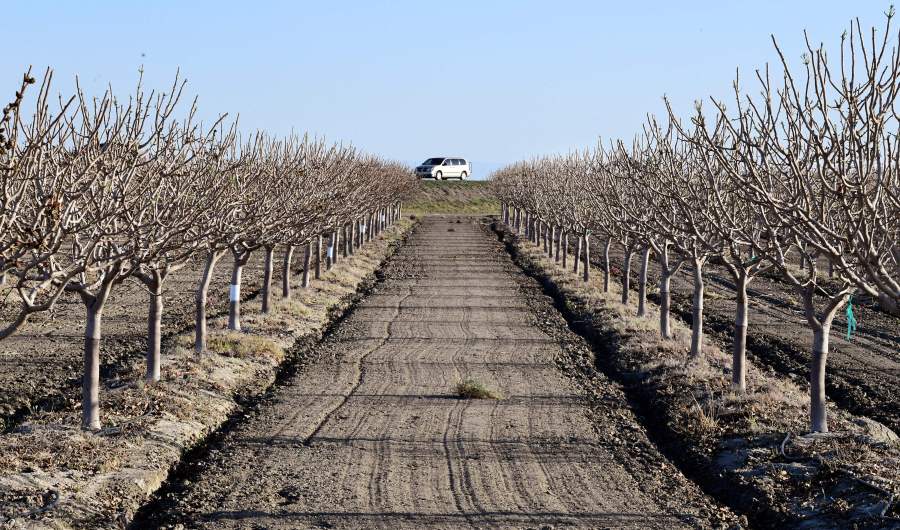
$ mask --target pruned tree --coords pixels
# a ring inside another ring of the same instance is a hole
[[[111,102],[108,95],[96,101],[95,115],[79,114],[76,109],[86,109],[81,92],[66,99],[60,98],[58,107],[51,112],[49,101],[53,72],[48,69],[42,78],[32,114],[24,109],[26,90],[36,82],[28,70],[13,101],[4,107],[0,119],[0,296],[0,339],[9,336],[25,323],[30,315],[51,309],[63,292],[69,280],[82,272],[84,263],[60,261],[56,253],[90,223],[91,219],[82,207],[86,195],[98,177],[93,168],[103,154],[90,147],[100,143],[104,118]]]
[[[872,273],[893,256],[891,229],[890,209],[877,196],[890,193],[897,138],[896,98],[900,89],[900,53],[891,40],[891,11],[880,39],[874,27],[867,37],[857,20],[842,39],[839,62],[833,66],[823,46],[813,47],[808,38],[803,70],[797,76],[775,42],[783,72],[778,86],[771,80],[768,69],[757,74],[761,89],[759,98],[741,97],[736,84],[736,114],[719,122],[728,129],[727,142],[710,150],[735,182],[743,199],[752,205],[768,246],[755,246],[753,250],[773,264],[802,299],[807,322],[813,334],[810,379],[810,428],[820,433],[828,430],[825,385],[830,330],[836,314],[858,288],[874,296],[890,290],[890,282],[873,282],[870,278],[885,276]],[[817,259],[824,257],[833,264],[834,277],[824,281]],[[802,255],[809,266],[799,272],[790,261],[792,251]],[[725,105],[714,100],[719,113],[726,114]]]

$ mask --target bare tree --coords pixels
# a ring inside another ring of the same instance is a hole
[[[81,206],[97,175],[93,168],[102,155],[90,147],[100,143],[101,129],[111,101],[108,95],[96,101],[95,114],[80,114],[75,110],[85,108],[83,101],[77,103],[80,93],[60,101],[58,108],[52,112],[48,102],[53,73],[48,69],[42,78],[32,115],[23,110],[27,88],[36,81],[27,71],[13,101],[4,107],[0,119],[0,296],[0,339],[14,333],[32,314],[50,309],[62,294],[68,281],[85,270],[83,263],[60,260],[56,253],[92,221]]]
[[[881,224],[893,224],[887,208],[869,207],[883,203],[872,199],[880,193],[891,193],[890,184],[896,150],[897,96],[900,89],[900,56],[896,44],[889,44],[893,11],[889,12],[881,39],[873,27],[868,38],[856,21],[842,40],[839,65],[833,67],[823,47],[809,44],[799,81],[776,44],[781,59],[782,80],[778,88],[770,79],[768,70],[758,73],[761,91],[759,99],[737,97],[737,113],[732,119],[721,119],[735,145],[713,150],[747,201],[754,205],[756,216],[771,246],[753,249],[772,263],[803,300],[807,321],[813,335],[810,380],[810,429],[819,432],[828,431],[825,384],[830,329],[835,316],[855,290],[862,289],[874,296],[891,290],[890,283],[873,283],[870,278],[884,276],[873,272],[892,255],[890,229],[882,232]],[[818,260],[825,256],[833,265],[834,278],[821,282]],[[809,267],[799,272],[790,265],[789,255],[794,251],[805,257]],[[724,156],[725,149],[733,149],[738,157]],[[724,104],[715,102],[720,112],[725,114]]]
[[[193,107],[181,130],[174,128],[158,142],[157,156],[144,173],[150,184],[150,194],[145,198],[156,206],[147,212],[152,222],[147,224],[144,231],[134,234],[143,250],[132,273],[147,289],[149,296],[146,379],[151,382],[160,380],[161,324],[164,303],[163,299],[165,283],[171,274],[185,267],[204,247],[204,242],[210,237],[216,216],[220,213],[217,205],[226,200],[230,190],[223,183],[220,161],[225,159],[232,148],[235,136],[234,126],[224,127],[222,118],[205,132],[191,124],[195,111]]]

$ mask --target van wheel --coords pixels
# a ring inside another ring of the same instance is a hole
[[[443,172],[439,171],[435,174],[435,180],[442,180],[442,173]]]
[[[466,180],[467,176],[467,174],[466,172],[462,172],[460,178],[460,180]]]

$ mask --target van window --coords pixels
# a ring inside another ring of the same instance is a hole
[[[429,158],[429,159],[425,161],[423,165],[439,165],[446,159],[442,158]]]

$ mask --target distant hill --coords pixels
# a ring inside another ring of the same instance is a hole
[[[479,181],[460,181],[456,180],[440,181],[425,180],[420,182],[421,188],[404,204],[404,210],[411,213],[420,215],[430,213],[485,214],[497,214],[499,210],[499,202],[491,194],[489,182]]]

